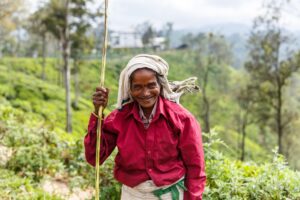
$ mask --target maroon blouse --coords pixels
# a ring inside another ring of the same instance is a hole
[[[145,181],[150,179],[158,186],[162,186],[172,184],[184,176],[187,190],[184,195],[184,200],[201,200],[205,185],[206,180],[205,169],[205,165],[200,126],[191,113],[190,113],[180,105],[160,97],[158,101],[155,115],[148,128],[146,129],[139,115],[139,109],[137,103],[133,102],[126,105],[120,110],[115,110],[106,117],[103,124],[103,129],[101,138],[100,163],[102,164],[117,145],[118,151],[115,160],[114,176],[120,182],[128,186],[133,187]],[[96,134],[97,122],[97,118],[91,114],[88,128],[88,132],[84,140],[86,160],[92,165],[95,165]]]

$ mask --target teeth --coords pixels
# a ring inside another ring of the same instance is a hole
[[[148,100],[153,98],[151,97],[149,98],[140,98],[143,100]]]

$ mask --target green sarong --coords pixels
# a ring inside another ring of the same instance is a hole
[[[179,200],[179,192],[178,187],[184,190],[185,191],[187,190],[185,186],[184,185],[184,179],[180,180],[180,181],[176,183],[171,186],[164,189],[158,189],[154,191],[153,192],[154,195],[160,199],[158,200],[162,200],[161,197],[161,196],[170,192],[171,192],[172,198],[172,200]]]

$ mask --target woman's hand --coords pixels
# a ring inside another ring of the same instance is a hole
[[[98,115],[98,113],[100,106],[103,106],[103,110],[107,105],[108,101],[108,96],[109,92],[108,88],[98,87],[96,87],[96,93],[95,91],[92,97],[94,108],[94,113]]]

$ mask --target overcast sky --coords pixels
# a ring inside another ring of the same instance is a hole
[[[109,23],[109,27],[116,30],[125,30],[138,24],[148,21],[155,27],[161,28],[160,27],[167,22],[173,22],[174,26],[174,29],[195,29],[209,25],[233,23],[251,26],[253,19],[262,12],[262,5],[264,0],[109,0],[109,11],[108,15]],[[290,7],[286,8],[282,18],[284,18],[283,22],[285,27],[294,30],[300,30],[300,0],[290,0]],[[40,0],[31,0],[31,2],[37,2]],[[97,2],[104,2],[101,0],[94,0]]]
[[[191,29],[196,29],[202,26],[227,23],[235,23],[247,25],[251,25],[255,16],[262,12],[262,8],[263,0],[109,0],[109,25],[116,29],[121,29],[130,27],[143,22],[148,21],[155,26],[160,26],[167,22],[174,22],[174,29],[182,29],[186,28]],[[284,20],[283,22],[287,29],[300,29],[300,0],[291,0],[290,7],[285,8],[285,11],[283,15]]]

